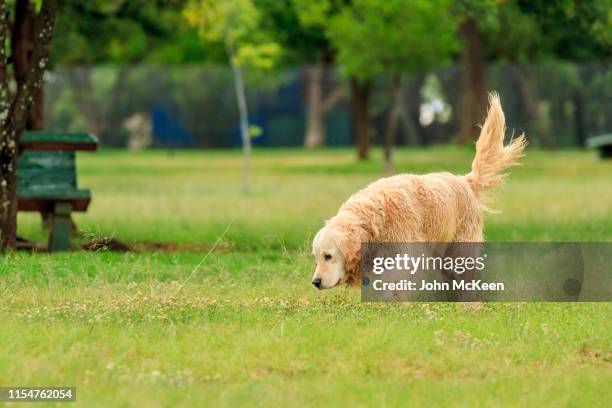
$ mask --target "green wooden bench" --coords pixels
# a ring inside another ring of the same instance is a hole
[[[610,134],[606,134],[593,137],[587,139],[586,144],[588,148],[597,148],[599,151],[599,155],[602,159],[607,157],[608,159],[612,158],[612,133]]]
[[[44,219],[48,219],[49,236],[48,247],[49,252],[64,251],[69,249],[72,226],[71,211],[86,211],[91,200],[90,190],[77,188],[77,177],[75,151],[96,151],[98,144],[98,139],[93,135],[85,133],[70,133],[26,132],[22,136],[19,144],[20,150],[17,173],[18,211],[35,211],[40,212]]]

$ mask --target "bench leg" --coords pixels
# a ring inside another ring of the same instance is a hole
[[[48,231],[51,229],[51,225],[53,216],[53,212],[51,212],[41,211],[40,214],[42,222],[43,228],[44,230]],[[77,235],[79,234],[78,227],[70,215],[70,217],[72,236]]]
[[[65,203],[59,202],[54,204],[54,210],[51,218],[49,234],[48,248],[49,252],[67,251],[70,247],[70,240],[72,229],[71,215],[72,207],[72,203]]]

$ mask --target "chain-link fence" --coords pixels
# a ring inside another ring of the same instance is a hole
[[[99,135],[103,146],[142,148],[150,146],[215,148],[237,146],[240,141],[236,104],[231,69],[220,66],[129,66],[123,67],[95,66],[60,68],[48,75],[45,93],[45,121],[47,129],[66,131],[88,131]],[[501,96],[509,128],[517,133],[526,132],[532,144],[562,147],[582,145],[587,137],[612,131],[612,74],[605,64],[558,64],[547,65],[494,65],[487,68],[486,84],[488,89],[497,90]],[[307,131],[320,122],[324,124],[319,132],[326,145],[352,145],[350,89],[347,82],[333,68],[303,67],[248,79],[246,85],[251,123],[259,128],[253,140],[257,146],[299,146],[304,144]],[[395,140],[398,145],[418,145],[450,142],[456,139],[460,129],[463,95],[461,69],[457,66],[448,66],[426,74],[406,76],[400,81],[401,90],[397,105],[399,114]],[[374,80],[369,94],[373,142],[379,143],[384,135],[390,106],[390,78],[382,77]],[[311,115],[314,108],[320,115]]]

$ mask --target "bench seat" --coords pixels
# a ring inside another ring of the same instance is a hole
[[[70,194],[54,195],[43,195],[39,194],[30,196],[27,194],[21,194],[18,198],[18,211],[50,212],[53,212],[55,203],[60,202],[66,202],[72,204],[72,211],[81,212],[86,212],[91,201],[91,194],[89,190],[78,190],[78,191],[70,192]]]

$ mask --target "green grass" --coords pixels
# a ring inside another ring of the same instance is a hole
[[[370,162],[355,163],[352,151],[267,150],[254,152],[251,195],[241,194],[241,162],[238,152],[152,152],[132,153],[108,151],[79,156],[80,184],[93,190],[94,200],[88,213],[76,217],[84,236],[110,235],[129,243],[160,242],[177,244],[178,251],[119,254],[106,252],[47,255],[16,254],[0,259],[0,385],[76,385],[79,406],[240,406],[319,405],[396,406],[417,405],[610,406],[612,349],[610,304],[495,303],[473,308],[458,304],[361,304],[358,290],[342,288],[318,293],[308,284],[313,265],[308,249],[311,236],[351,193],[382,175],[378,151]],[[507,185],[496,191],[498,214],[487,216],[486,235],[490,241],[612,241],[612,163],[597,161],[592,154],[570,151],[551,153],[531,150],[522,167],[514,169]],[[472,154],[470,149],[434,148],[398,151],[398,170],[409,172],[450,171],[467,173]],[[40,221],[36,215],[21,214],[20,235],[41,238]],[[195,268],[229,225],[216,250]]]

